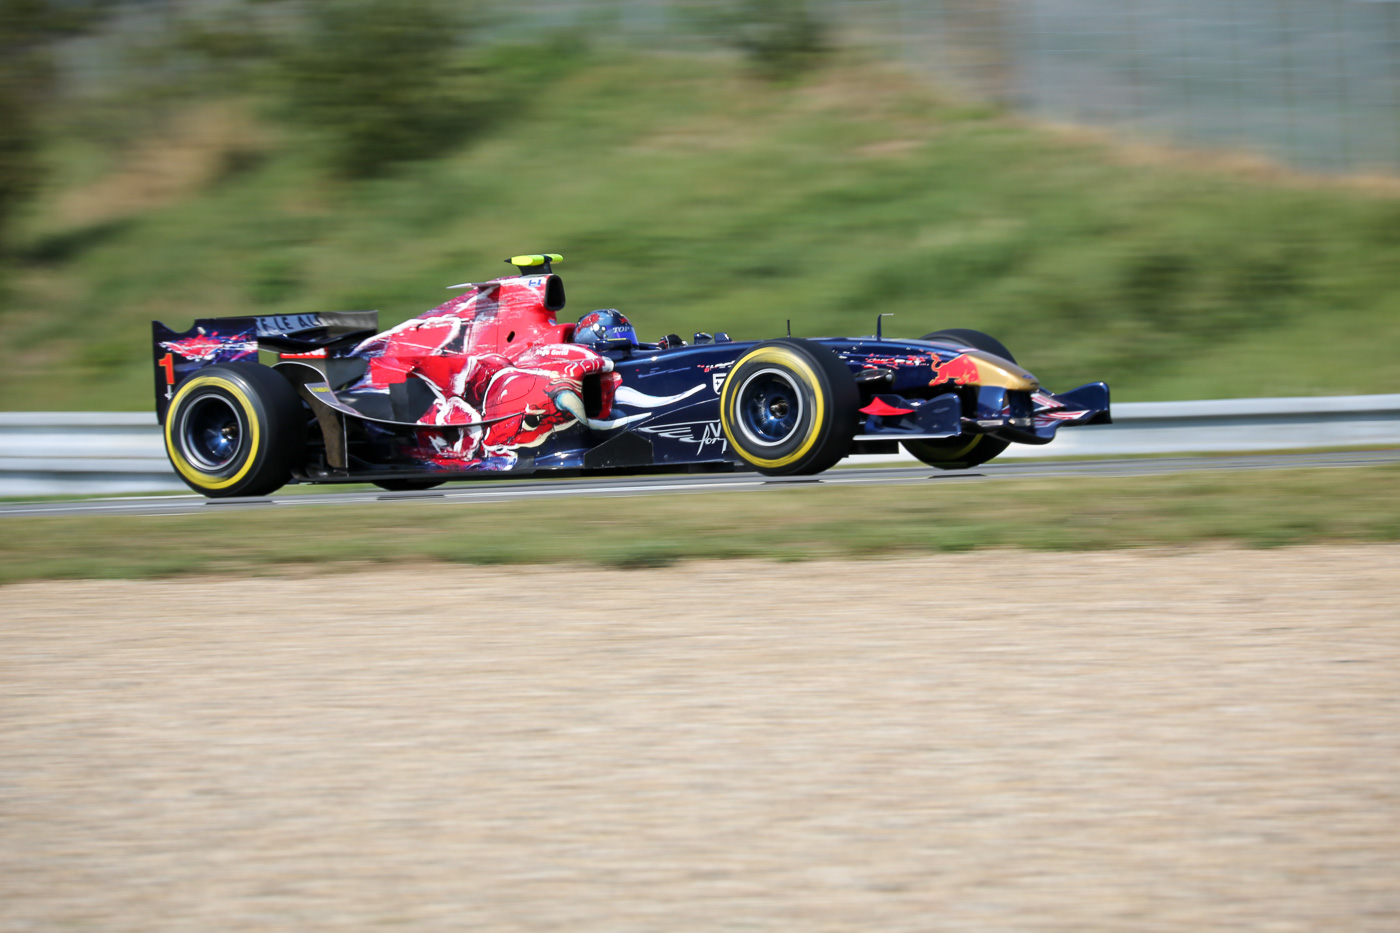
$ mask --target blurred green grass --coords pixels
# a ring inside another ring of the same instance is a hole
[[[0,312],[0,405],[7,409],[146,409],[151,403],[148,321],[185,326],[196,316],[380,308],[385,327],[446,299],[445,285],[505,273],[504,255],[544,248],[564,253],[571,315],[610,305],[628,313],[644,336],[723,330],[738,339],[779,335],[790,317],[795,335],[870,333],[878,312],[894,312],[885,332],[914,337],[939,327],[972,327],[996,334],[1052,389],[1106,378],[1119,400],[1400,392],[1400,198],[1387,186],[1351,187],[1206,165],[1187,155],[1132,152],[1095,139],[1030,126],[990,109],[942,99],[894,69],[846,60],[794,82],[758,82],[739,63],[717,56],[559,53],[521,48],[500,80],[518,82],[512,119],[495,119],[460,146],[377,179],[350,181],[328,175],[308,137],[260,125],[255,99],[188,105],[206,131],[147,140],[180,183],[141,189],[134,157],[70,138],[54,144],[61,171],[32,218]]]
[[[287,508],[172,516],[27,517],[1,519],[0,584],[39,579],[156,577],[183,574],[264,574],[310,570],[339,572],[402,564],[586,564],[619,568],[661,566],[683,560],[749,558],[786,561],[1001,548],[1072,551],[1128,547],[1261,546],[1400,541],[1400,467],[1379,467],[1195,474],[1164,477],[1017,479],[982,482],[948,479],[894,487],[806,486],[752,492],[570,499],[489,504],[403,500],[363,506]]]

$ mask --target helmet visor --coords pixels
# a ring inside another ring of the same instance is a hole
[[[606,326],[597,341],[599,345],[610,347],[631,347],[637,345],[637,338],[634,328],[629,324]]]

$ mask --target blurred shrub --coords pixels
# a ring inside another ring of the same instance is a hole
[[[424,157],[464,136],[472,129],[472,97],[462,92],[463,50],[470,31],[469,6],[437,0],[320,0],[308,9],[305,27],[284,54],[281,81],[292,120],[320,132],[330,145],[332,161],[342,173],[352,176],[376,176],[398,161]]]
[[[98,0],[0,0],[0,252],[5,251],[7,230],[21,204],[33,193],[41,175],[38,153],[42,116],[56,89],[57,74],[51,53],[56,42],[79,32],[98,21],[107,4]]]
[[[304,284],[300,264],[292,257],[280,253],[264,258],[252,267],[247,283],[247,292],[250,300],[259,305],[273,305],[286,300],[299,292]]]
[[[6,233],[17,209],[34,189],[39,175],[39,167],[35,157],[36,141],[33,113],[6,75],[0,74],[0,253],[4,252],[7,240]]]
[[[728,0],[721,3],[708,2],[691,4],[692,15],[722,43],[742,52],[760,73],[771,79],[789,78],[815,66],[831,47],[830,27],[811,0]]]

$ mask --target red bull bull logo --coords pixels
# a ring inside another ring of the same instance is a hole
[[[981,377],[977,362],[967,354],[962,354],[948,361],[934,364],[933,369],[934,374],[929,383],[930,386],[949,384],[960,386],[971,385],[980,383]]]

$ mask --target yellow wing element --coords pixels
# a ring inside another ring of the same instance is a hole
[[[966,355],[975,362],[978,373],[978,383],[982,385],[1003,387],[1011,390],[1032,391],[1040,388],[1039,382],[1031,373],[1016,365],[985,351],[971,349]]]
[[[545,254],[529,254],[513,256],[505,261],[522,269],[549,265],[553,262],[560,262],[564,258],[559,254],[549,253]]]
[[[1041,387],[1034,376],[1017,365],[985,351],[970,349],[958,356],[945,362],[936,362],[934,366],[934,378],[928,383],[932,386],[946,384],[992,386],[1021,391],[1034,391]]]

